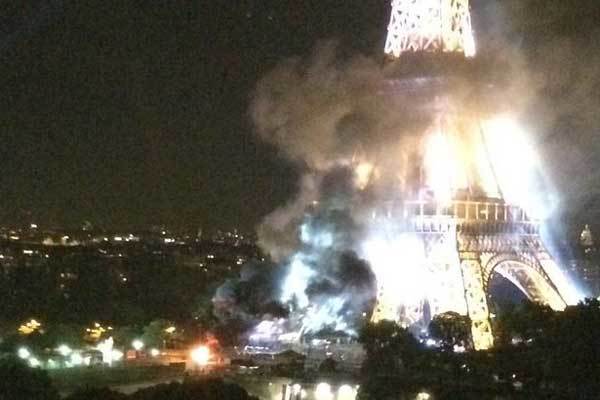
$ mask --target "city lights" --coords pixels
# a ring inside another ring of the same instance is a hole
[[[82,365],[84,361],[83,358],[80,353],[75,353],[75,352],[71,354],[70,359],[70,365],[73,366],[78,366]]]
[[[354,389],[351,386],[347,385],[343,385],[339,387],[338,392],[337,399],[335,400],[355,400],[356,398],[356,393]]]
[[[208,347],[206,346],[198,346],[192,350],[190,354],[191,356],[192,361],[199,366],[205,366],[209,363],[210,357],[210,351]]]
[[[72,353],[72,349],[67,345],[65,344],[58,346],[57,350],[59,353],[60,354],[65,357],[71,354]]]
[[[176,330],[176,327],[174,326],[170,326],[165,329],[165,332],[169,334],[173,334]]]
[[[110,356],[111,362],[116,362],[122,360],[124,353],[119,350],[115,349],[113,349]]]
[[[140,340],[138,339],[136,339],[132,341],[132,346],[136,351],[140,351],[144,346],[144,343]]]
[[[123,353],[114,349],[114,341],[112,337],[109,338],[99,343],[95,348],[102,353],[102,360],[104,364],[112,365],[113,361],[118,361],[123,357]]]
[[[31,320],[21,325],[18,329],[19,333],[26,335],[28,335],[34,332],[39,330],[41,327],[41,323],[34,319],[31,319]]]
[[[28,362],[30,366],[35,368],[41,366],[41,362],[36,358],[34,357],[30,357],[28,360]]]
[[[30,351],[26,348],[22,347],[18,349],[17,354],[19,358],[23,359],[27,359],[29,358],[31,354]]]
[[[431,399],[431,395],[429,393],[425,392],[419,392],[417,395],[415,400],[429,400]]]
[[[332,392],[331,387],[328,383],[322,382],[316,386],[316,387],[314,395],[315,395],[315,400],[332,400],[334,399],[334,395]]]

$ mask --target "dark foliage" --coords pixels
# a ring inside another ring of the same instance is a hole
[[[441,344],[444,349],[450,351],[456,346],[462,346],[467,349],[471,348],[471,321],[468,316],[464,316],[454,312],[447,312],[434,316],[429,325],[429,334],[434,338],[440,341]]]
[[[174,383],[158,385],[150,388],[141,390],[128,397],[131,400],[200,400],[259,400],[251,396],[243,389],[237,385],[226,383],[221,380],[215,379],[208,380],[194,381],[189,381],[182,383]]]
[[[71,395],[64,400],[124,400],[128,398],[127,396],[118,392],[111,390],[107,388],[91,388],[77,391]]]
[[[8,358],[0,360],[0,400],[58,400],[59,396],[45,371],[38,369],[34,369],[30,368],[19,360]]]

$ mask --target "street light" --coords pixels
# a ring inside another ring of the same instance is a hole
[[[138,339],[134,339],[132,343],[132,347],[137,351],[139,351],[144,347],[144,343],[140,340]]]
[[[18,349],[17,354],[19,358],[23,359],[27,359],[29,358],[31,354],[30,351],[26,348],[22,347]]]
[[[429,393],[425,392],[419,392],[417,395],[416,400],[427,400],[431,399],[431,395]]]
[[[65,357],[72,353],[72,349],[67,345],[65,344],[61,344],[57,349],[58,352],[64,357]]]
[[[333,400],[333,394],[331,390],[331,386],[327,383],[323,382],[317,385],[315,392],[315,399],[318,400]]]
[[[338,390],[338,395],[337,399],[340,400],[355,400],[356,397],[356,393],[352,387],[348,385],[342,385]]]

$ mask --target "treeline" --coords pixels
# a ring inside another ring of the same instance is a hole
[[[209,270],[182,265],[173,257],[157,257],[150,254],[120,259],[107,259],[94,254],[80,253],[51,258],[39,265],[18,265],[6,268],[0,276],[0,290],[3,295],[0,310],[0,321],[17,323],[33,317],[46,322],[73,324],[88,324],[94,321],[106,321],[116,325],[146,324],[152,320],[162,318],[176,321],[189,320],[197,309],[197,301],[207,291],[213,293],[215,287],[235,271],[214,266]]]
[[[363,380],[359,396],[360,400],[377,400],[398,399],[399,394],[412,390],[416,393],[421,387],[429,388],[434,399],[485,399],[489,398],[528,399],[597,399],[600,391],[600,336],[596,331],[600,325],[600,301],[589,299],[577,305],[568,307],[564,312],[556,312],[546,306],[528,302],[505,312],[502,316],[494,320],[496,345],[491,351],[461,351],[466,343],[464,327],[470,326],[461,316],[438,319],[434,331],[441,344],[440,348],[429,348],[415,339],[408,331],[389,321],[367,326],[359,336],[367,354],[363,367]],[[460,346],[461,352],[456,352],[454,346]]]
[[[259,400],[255,397],[251,396],[242,388],[234,384],[227,383],[218,379],[186,380],[182,383],[175,382],[167,384],[162,384],[137,391],[131,395],[127,395],[105,388],[90,388],[80,390],[66,397],[62,398],[45,371],[38,369],[31,369],[19,361],[11,358],[0,360],[0,400],[58,400],[62,399],[69,400],[164,400]]]

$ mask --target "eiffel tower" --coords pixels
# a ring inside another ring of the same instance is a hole
[[[475,56],[475,45],[471,25],[471,21],[468,0],[393,0],[391,19],[388,29],[388,34],[385,46],[385,53],[398,58],[405,51],[429,51],[462,52],[468,57]]]
[[[505,199],[493,160],[486,156],[479,164],[478,171],[467,173],[460,179],[451,174],[453,159],[452,142],[468,140],[469,148],[491,149],[485,123],[477,117],[463,117],[461,107],[447,107],[453,100],[446,98],[444,75],[390,79],[391,95],[426,99],[424,103],[414,106],[414,113],[428,113],[432,124],[425,134],[441,143],[436,151],[425,150],[421,162],[442,165],[425,173],[413,198],[391,206],[385,213],[387,217],[403,221],[389,230],[389,236],[409,235],[417,247],[422,249],[417,261],[420,268],[426,270],[430,280],[437,280],[434,291],[417,303],[399,304],[392,281],[378,282],[378,298],[371,320],[391,319],[407,326],[441,312],[454,311],[470,316],[473,342],[476,351],[493,347],[489,292],[492,277],[499,275],[511,282],[530,300],[546,304],[559,311],[574,300],[570,286],[544,244],[540,235],[541,219],[534,218],[522,204],[514,204]],[[468,59],[476,54],[468,0],[393,0],[391,19],[384,53],[402,63],[407,52],[425,54],[429,57],[451,53]],[[510,125],[501,125],[495,129],[507,134],[502,140],[510,140]],[[443,196],[437,190],[441,186],[446,189]],[[389,268],[401,267],[390,263]]]

